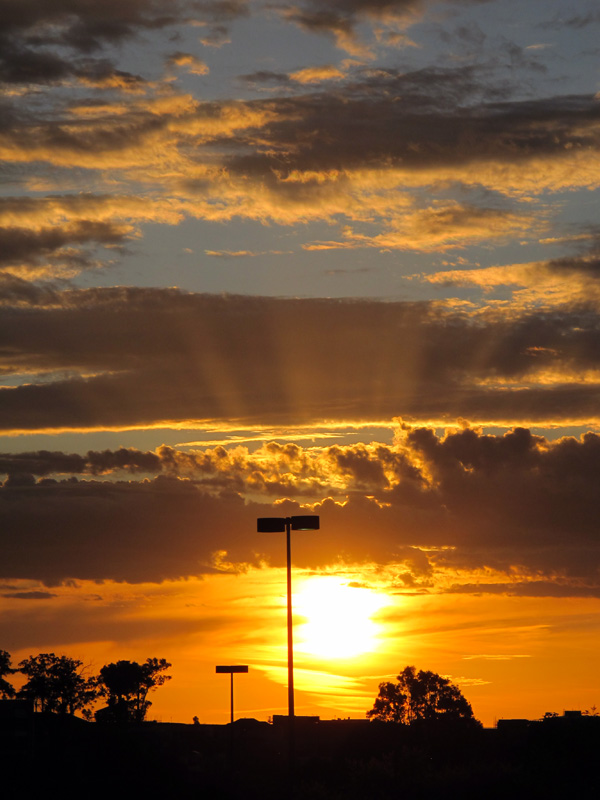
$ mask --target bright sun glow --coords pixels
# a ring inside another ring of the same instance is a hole
[[[324,576],[310,578],[300,585],[293,598],[294,612],[307,620],[297,628],[297,642],[296,649],[300,652],[322,658],[348,658],[371,652],[377,648],[377,635],[382,627],[371,618],[387,602],[385,596],[367,588],[354,587],[342,578]]]

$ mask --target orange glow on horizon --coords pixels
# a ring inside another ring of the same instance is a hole
[[[396,577],[399,566],[354,565],[328,574],[294,571],[294,613],[296,710],[298,714],[362,718],[372,706],[380,681],[391,680],[408,664],[445,675],[459,685],[478,719],[490,727],[496,719],[516,717],[537,718],[547,711],[590,707],[598,701],[594,665],[600,656],[598,637],[589,637],[589,627],[598,625],[599,598],[524,597],[446,593],[441,586],[420,592],[398,592]],[[13,665],[38,652],[54,652],[83,660],[89,674],[96,674],[103,665],[121,659],[143,661],[150,656],[168,659],[172,680],[152,694],[149,719],[191,723],[194,714],[204,723],[227,723],[229,712],[228,687],[214,671],[216,663],[248,663],[250,672],[236,683],[236,716],[263,719],[287,712],[285,569],[265,567],[237,575],[223,574],[152,584],[80,581],[77,585],[60,586],[24,607],[24,600],[3,598],[2,611],[15,636],[4,638],[3,647],[11,653]],[[26,642],[19,634],[32,614],[43,621],[43,634]],[[25,582],[18,587],[28,592],[36,588]],[[565,681],[567,670],[573,679]]]

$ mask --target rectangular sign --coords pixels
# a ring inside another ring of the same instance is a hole
[[[248,665],[231,665],[227,666],[225,665],[216,666],[216,673],[248,673]]]

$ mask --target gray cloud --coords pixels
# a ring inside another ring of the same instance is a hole
[[[10,475],[19,474],[31,474],[39,477],[54,474],[89,474],[94,475],[121,470],[131,473],[146,472],[150,473],[159,471],[161,467],[161,460],[155,453],[144,452],[131,448],[121,448],[115,451],[90,451],[84,456],[59,452],[46,451],[0,454],[0,472]]]
[[[0,305],[18,306],[25,305],[42,306],[54,304],[60,298],[60,293],[52,286],[41,282],[37,283],[6,273],[0,272]]]
[[[476,83],[471,69],[457,70],[428,70],[416,75],[391,77],[374,91],[369,80],[334,94],[314,94],[277,101],[281,113],[261,130],[262,151],[233,157],[227,163],[231,170],[250,176],[287,175],[294,170],[349,169],[360,165],[396,167],[413,170],[472,165],[488,160],[497,163],[525,164],[532,158],[562,157],[568,148],[598,148],[597,129],[600,106],[591,96],[552,98],[535,101],[486,104],[470,108],[460,107],[460,95],[466,100],[475,90]],[[389,91],[402,95],[402,102],[390,102]],[[416,80],[422,81],[423,91],[416,90]],[[283,193],[288,187],[282,183],[278,188]],[[408,82],[406,97],[402,86]],[[369,97],[360,96],[368,90]]]
[[[111,579],[133,582],[154,581],[214,571],[213,554],[225,548],[237,562],[250,561],[257,563],[253,553],[256,547],[255,520],[240,498],[214,498],[198,492],[192,483],[162,478],[142,483],[79,481],[72,479],[57,482],[46,480],[34,485],[5,485],[0,499],[1,515],[7,526],[2,536],[7,556],[2,568],[3,573],[17,577],[34,576],[48,585],[54,585],[70,578],[98,580]]]
[[[492,80],[485,67],[464,66],[452,68],[431,67],[410,72],[393,69],[364,69],[354,73],[354,79],[340,85],[335,91],[276,97],[244,104],[249,112],[268,115],[257,138],[255,127],[215,134],[210,147],[222,146],[221,160],[232,172],[263,179],[283,194],[300,189],[281,180],[294,170],[343,170],[367,166],[388,169],[396,167],[415,171],[445,166],[472,166],[482,162],[525,164],[532,159],[563,158],[567,150],[598,149],[597,124],[600,106],[592,96],[549,97],[533,101],[507,101],[511,88]],[[143,144],[148,136],[158,137],[163,130],[173,135],[169,110],[154,114],[136,105],[128,112],[102,120],[73,119],[67,129],[61,113],[37,119],[34,127],[27,116],[11,110],[11,124],[2,132],[5,145],[37,154],[43,149],[49,160],[70,154],[73,159],[97,157],[102,166],[102,153],[117,153]],[[198,121],[219,119],[231,108],[229,103],[196,103],[183,114],[177,110],[178,129],[187,143],[186,124],[197,129]],[[285,81],[285,76],[274,72],[248,74],[246,81]]]
[[[201,420],[242,424],[303,424],[325,419],[381,420],[400,415],[415,419],[454,419],[460,415],[477,421],[597,419],[598,387],[572,376],[598,366],[599,326],[594,312],[568,310],[503,318],[481,316],[476,322],[430,305],[371,301],[303,300],[184,294],[177,290],[123,289],[85,290],[57,293],[48,297],[61,304],[48,307],[5,306],[0,323],[0,336],[5,349],[0,365],[6,375],[16,372],[56,371],[57,379],[4,388],[0,393],[0,430],[142,426],[162,421]],[[548,385],[536,378],[550,369],[567,376]],[[82,375],[65,379],[64,372]],[[520,384],[513,390],[507,380]]]
[[[193,0],[192,5],[194,12],[198,12],[202,17],[209,19],[214,22],[230,22],[241,17],[247,16],[250,12],[249,5],[249,0]]]
[[[156,29],[171,24],[179,18],[186,3],[178,0],[134,0],[125,4],[117,0],[106,0],[102,4],[90,3],[85,0],[55,0],[51,3],[41,0],[24,3],[19,0],[2,0],[1,4],[4,35],[22,38],[26,43],[38,46],[51,45],[67,45],[83,52],[88,52],[99,48],[107,41],[118,41],[131,37],[140,29]]]
[[[279,5],[280,10],[286,17],[310,32],[329,34],[341,38],[341,43],[355,37],[356,28],[361,22],[394,21],[408,24],[428,6],[432,4],[432,0],[300,0],[300,2],[291,6]],[[458,0],[463,5],[486,3],[490,0]]]
[[[583,14],[576,14],[569,16],[562,14],[547,22],[541,23],[540,27],[559,30],[569,27],[577,29],[581,29],[600,22],[600,11],[591,11]]]
[[[50,258],[63,248],[70,245],[102,244],[100,245],[123,243],[127,236],[122,226],[109,223],[85,221],[79,221],[71,225],[35,230],[28,228],[0,228],[0,266],[12,264],[37,265]]]
[[[22,592],[5,593],[0,596],[3,598],[9,599],[32,600],[44,600],[51,599],[57,596],[56,594],[44,591],[24,591]]]
[[[24,3],[19,0],[0,0],[0,11],[3,23],[0,35],[0,79],[10,83],[43,84],[56,82],[72,76],[91,78],[112,73],[114,68],[108,61],[97,61],[87,55],[110,43],[118,43],[136,35],[141,31],[165,27],[180,18],[183,5],[175,0],[135,0],[127,3],[111,0],[100,3],[90,3],[85,0],[57,0],[50,3],[40,0]],[[88,59],[72,58],[67,54],[67,50],[86,55]]]
[[[277,86],[284,86],[289,87],[292,83],[287,73],[264,70],[260,70],[252,73],[239,76],[239,79],[245,83],[251,86],[266,84],[273,84]]]
[[[119,84],[124,88],[132,89],[143,87],[144,81],[141,76],[119,70],[107,59],[82,58],[66,59],[54,53],[37,51],[4,45],[0,62],[0,81],[12,84],[52,84],[75,78],[100,86],[114,84]]]
[[[192,0],[104,0],[100,3],[91,3],[86,0],[33,0],[26,2],[19,0],[0,0],[0,15],[2,19],[2,30],[0,34],[0,81],[16,84],[46,84],[59,82],[71,77],[97,81],[102,81],[113,75],[126,84],[143,82],[141,78],[116,70],[110,61],[90,56],[110,45],[120,44],[143,33],[162,29],[190,19],[220,26],[248,13],[247,0],[228,0],[209,2],[196,2]]]
[[[272,444],[256,458],[220,448],[185,453],[162,447],[155,454],[123,450],[77,456],[55,453],[20,454],[2,459],[2,469],[15,465],[41,472],[95,469],[163,470],[155,479],[135,481],[35,478],[22,471],[0,488],[0,542],[3,554],[3,574],[7,580],[34,579],[51,586],[69,579],[153,581],[218,571],[221,551],[226,562],[259,566],[264,558],[282,566],[284,554],[278,538],[255,534],[256,517],[302,513],[301,506],[291,500],[271,505],[269,482],[276,473],[288,476],[288,489],[303,482],[310,486],[315,512],[321,515],[322,534],[300,537],[294,552],[296,565],[314,568],[344,560],[351,562],[400,563],[398,580],[404,587],[435,590],[436,575],[450,570],[493,569],[508,577],[496,584],[475,583],[468,577],[445,591],[543,596],[594,596],[600,593],[600,549],[597,539],[597,480],[600,469],[600,436],[590,433],[579,439],[568,437],[552,442],[519,428],[501,436],[464,429],[440,437],[427,428],[408,429],[396,446],[362,444],[324,448],[317,454],[294,446]]]
[[[502,595],[520,597],[544,597],[565,598],[570,597],[593,598],[600,597],[600,586],[579,586],[571,584],[565,584],[546,581],[533,580],[528,582],[523,582],[488,584],[484,583],[478,584],[461,584],[450,587],[448,594],[481,594]]]

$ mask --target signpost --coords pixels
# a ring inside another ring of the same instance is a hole
[[[230,720],[232,724],[234,720],[234,702],[233,675],[236,673],[248,673],[248,665],[221,665],[216,667],[216,674],[230,674]]]

